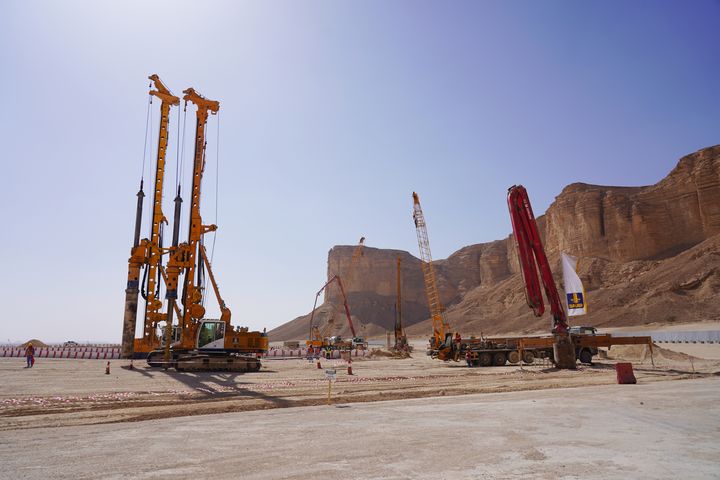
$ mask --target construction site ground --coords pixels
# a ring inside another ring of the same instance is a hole
[[[106,362],[94,360],[38,359],[33,369],[24,368],[24,358],[0,358],[0,431],[38,428],[128,422],[175,417],[305,406],[325,405],[329,391],[324,369],[337,369],[337,381],[332,384],[331,400],[334,405],[418,398],[518,391],[534,391],[561,388],[616,384],[614,363],[619,360],[632,361],[639,384],[676,380],[689,380],[716,376],[720,371],[720,361],[709,352],[710,359],[702,359],[661,348],[655,348],[653,367],[645,346],[613,347],[610,359],[600,360],[591,366],[579,365],[577,370],[557,370],[548,363],[519,366],[468,368],[464,362],[445,362],[429,359],[419,347],[411,358],[390,358],[383,351],[367,359],[356,360],[352,362],[353,375],[347,375],[347,362],[321,360],[322,369],[304,359],[265,360],[259,373],[188,373],[147,367],[144,361],[135,361],[133,370],[127,369],[129,361],[112,360],[109,375],[105,374]],[[720,345],[707,346],[720,349]]]
[[[187,479],[303,479],[310,478],[387,479],[606,478],[702,479],[720,475],[720,408],[717,401],[720,377],[703,375],[678,381],[661,381],[641,368],[639,385],[604,385],[413,399],[364,403],[352,403],[174,418],[117,424],[35,428],[5,432],[0,438],[0,478],[49,479]],[[608,376],[600,369],[600,373],[566,372],[550,382],[560,384],[585,374],[587,384]],[[472,380],[497,384],[493,376],[504,373],[472,374]],[[668,378],[681,378],[683,374],[661,373]]]

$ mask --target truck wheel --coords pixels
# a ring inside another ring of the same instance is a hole
[[[589,350],[585,349],[582,349],[579,354],[578,357],[581,363],[587,364],[591,364],[593,355],[592,354]]]
[[[533,352],[531,351],[524,351],[523,354],[523,362],[526,364],[532,364],[534,361],[535,356]]]
[[[506,357],[505,353],[501,352],[499,352],[494,354],[493,359],[493,365],[498,366],[504,366],[506,363]]]
[[[516,364],[521,361],[520,360],[520,354],[519,352],[514,350],[514,351],[509,352],[507,358],[508,362],[512,364]]]
[[[479,354],[479,359],[480,365],[484,367],[489,366],[492,364],[492,357],[490,353],[484,352]]]

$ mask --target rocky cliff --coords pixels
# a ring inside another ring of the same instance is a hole
[[[720,307],[714,299],[720,288],[720,146],[714,146],[683,157],[666,178],[654,185],[641,187],[610,187],[578,183],[567,186],[537,221],[560,288],[559,254],[564,251],[580,258],[579,272],[588,294],[590,313],[580,322],[601,326],[613,326],[720,319]],[[547,329],[549,318],[533,318],[526,305],[513,238],[464,247],[446,259],[434,262],[442,301],[447,307],[448,318],[452,327],[465,333],[495,333],[526,332]],[[355,272],[347,282],[348,297],[355,323],[361,324],[365,335],[379,335],[392,328],[394,318],[396,257],[401,256],[403,281],[403,316],[409,334],[426,335],[430,332],[420,261],[406,251],[366,248]],[[316,313],[323,320],[335,317],[336,332],[347,335],[346,323],[341,315],[339,290],[331,288],[321,309]],[[328,277],[347,273],[354,246],[335,246],[328,254]],[[306,338],[310,317],[302,316],[270,332],[271,340]]]

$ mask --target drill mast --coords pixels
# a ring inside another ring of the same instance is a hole
[[[200,242],[204,234],[216,230],[216,225],[203,225],[200,208],[202,176],[205,164],[205,131],[208,115],[217,113],[219,109],[219,102],[205,99],[192,88],[185,90],[183,100],[196,104],[196,130],[190,210],[190,217],[188,241],[174,248],[168,263],[168,298],[173,305],[177,297],[178,277],[181,271],[184,270],[184,282],[182,295],[183,315],[179,320],[180,336],[180,348],[193,348],[199,322],[204,316],[205,310],[202,304],[203,297],[200,274],[202,270],[198,268]],[[172,323],[170,308],[168,312],[169,318],[168,324]]]
[[[162,232],[161,223],[168,223],[162,211],[162,198],[164,182],[170,106],[179,105],[179,98],[173,95],[155,73],[148,78],[154,82],[155,90],[150,90],[149,94],[161,99],[159,132],[150,234],[150,238],[140,239],[142,205],[144,196],[142,180],[138,195],[134,243],[129,261],[122,345],[122,358],[131,358],[136,350],[134,337],[136,328],[138,293],[140,285],[140,269],[146,265],[145,278],[148,284],[143,286],[143,295],[146,301],[143,331],[143,335],[139,342],[138,348],[144,352],[155,347],[158,341],[156,330],[158,322],[164,320],[162,312],[162,301],[158,299],[162,246]]]

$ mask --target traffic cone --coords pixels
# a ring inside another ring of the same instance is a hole
[[[317,364],[317,369],[322,369],[321,364],[321,363],[318,359]]]
[[[106,368],[105,370],[105,374],[109,375],[110,373],[110,362],[107,362]]]

